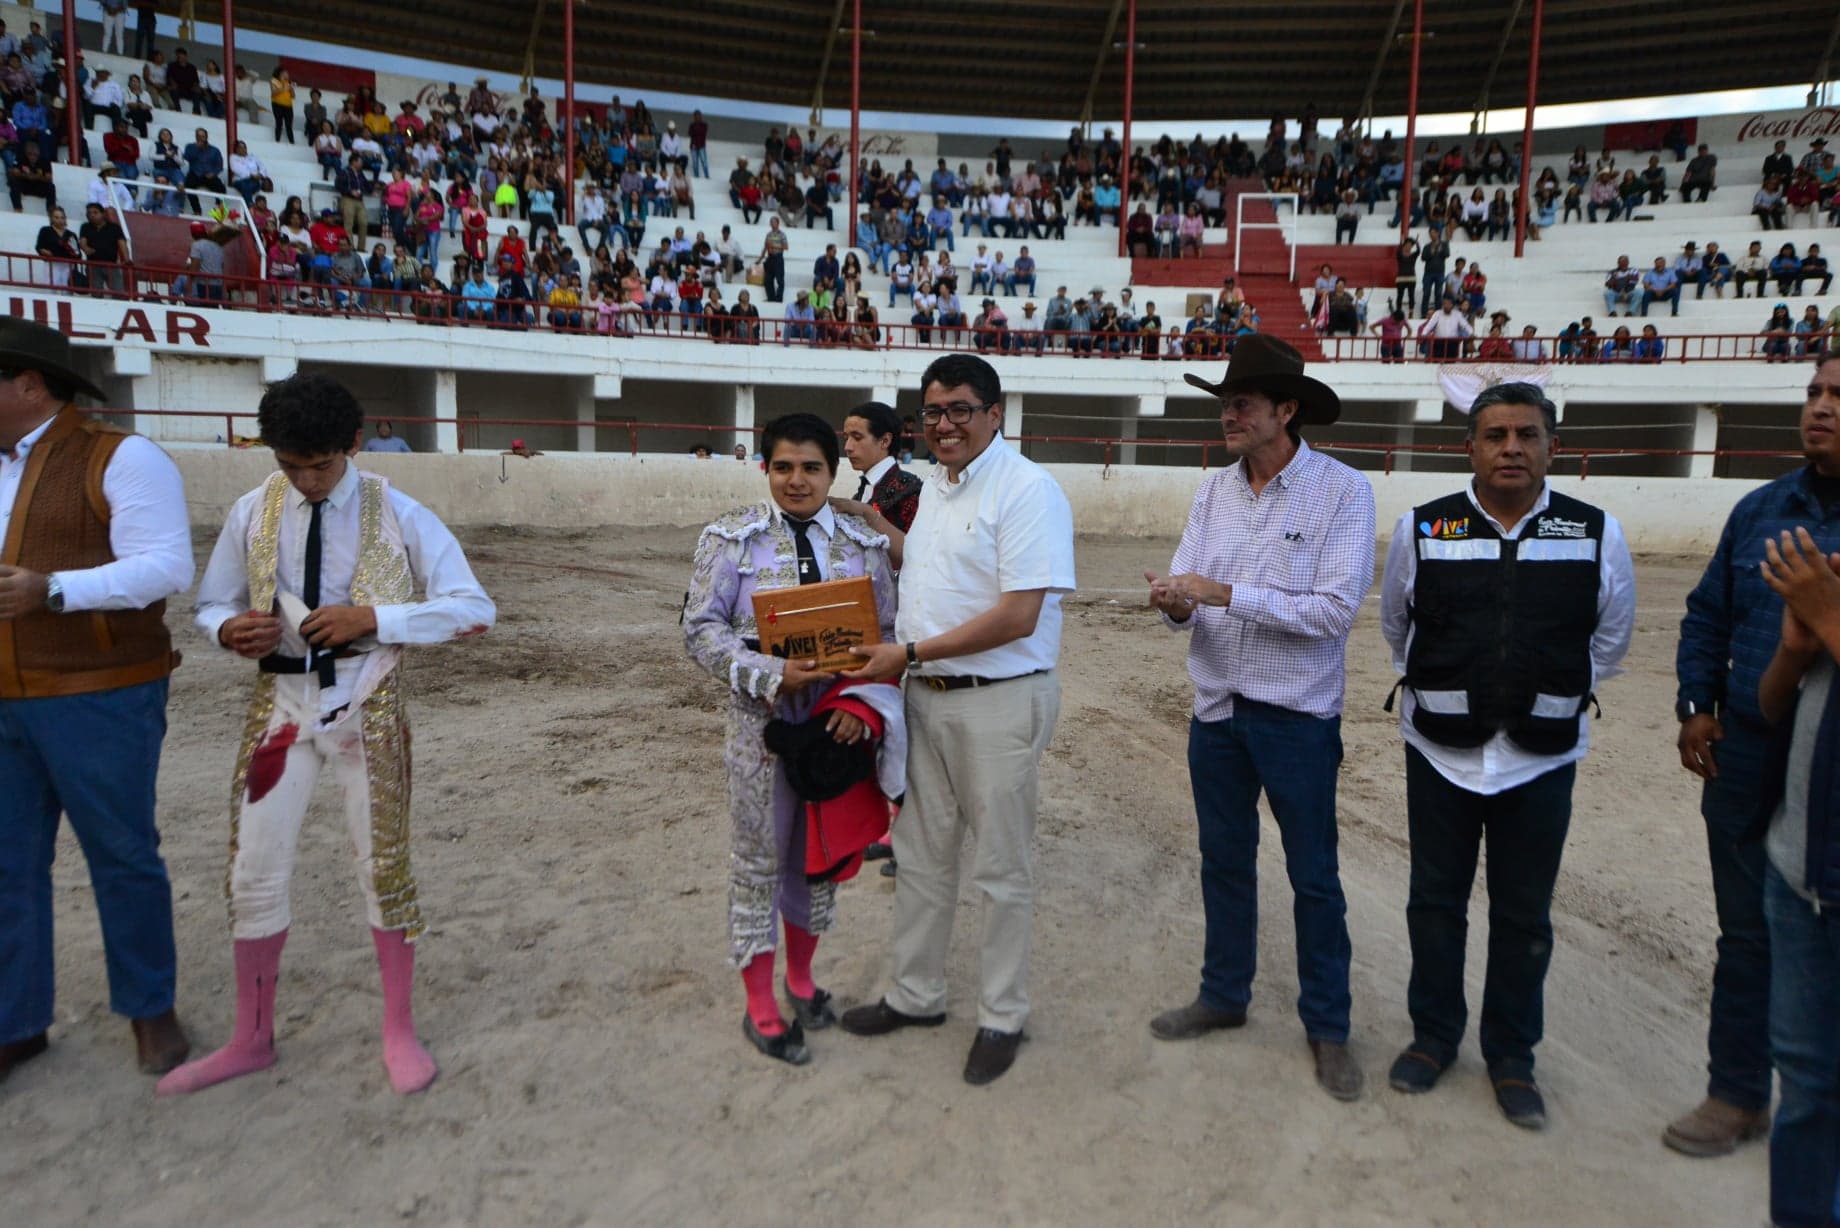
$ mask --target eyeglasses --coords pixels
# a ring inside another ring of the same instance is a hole
[[[965,425],[973,414],[990,409],[996,402],[977,404],[954,404],[939,408],[923,408],[919,415],[922,423],[926,425],[936,425],[943,418],[954,425]]]

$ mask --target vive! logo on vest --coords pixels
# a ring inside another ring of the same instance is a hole
[[[1421,533],[1428,538],[1440,540],[1451,540],[1467,538],[1469,534],[1469,517],[1462,518],[1440,518],[1430,521],[1420,521],[1418,526]]]
[[[1583,521],[1571,520],[1555,516],[1542,516],[1535,524],[1535,536],[1541,538],[1554,538],[1583,539],[1589,535],[1589,526]]]

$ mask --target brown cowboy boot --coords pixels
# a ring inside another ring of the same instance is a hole
[[[1714,1097],[1708,1097],[1699,1105],[1667,1126],[1662,1140],[1669,1148],[1686,1155],[1698,1157],[1716,1157],[1732,1153],[1740,1143],[1767,1136],[1770,1126],[1770,1109],[1744,1110]]]
[[[165,1074],[183,1063],[189,1054],[189,1041],[174,1011],[170,1009],[160,1015],[130,1021],[136,1044],[139,1069],[146,1074]]]
[[[4,1081],[17,1067],[34,1058],[43,1054],[48,1048],[48,1038],[46,1033],[42,1032],[34,1036],[18,1041],[0,1044],[0,1081]]]

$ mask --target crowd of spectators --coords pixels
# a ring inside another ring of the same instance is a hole
[[[213,60],[198,68],[183,46],[166,58],[148,39],[142,69],[124,85],[81,69],[85,116],[105,115],[104,163],[88,197],[112,224],[122,210],[205,213],[196,192],[239,194],[245,213],[217,205],[213,224],[248,227],[268,258],[273,301],[331,309],[404,308],[422,317],[619,332],[659,326],[741,341],[761,339],[756,293],[787,322],[779,339],[816,344],[885,345],[885,326],[863,284],[864,269],[888,277],[888,311],[904,299],[914,336],[967,332],[984,347],[1150,356],[1223,352],[1259,318],[1234,288],[1167,324],[1151,306],[1093,296],[1033,302],[1041,272],[1027,244],[1064,237],[1068,225],[1122,225],[1131,255],[1197,256],[1208,227],[1225,225],[1230,178],[1257,177],[1268,191],[1297,193],[1303,209],[1335,216],[1337,243],[1355,240],[1361,221],[1387,199],[1427,236],[1400,244],[1395,294],[1378,321],[1368,320],[1368,294],[1322,270],[1309,320],[1323,336],[1378,335],[1390,351],[1407,343],[1393,316],[1461,318],[1463,335],[1420,337],[1421,351],[1454,339],[1468,355],[1526,347],[1489,308],[1481,264],[1450,256],[1450,241],[1501,242],[1513,235],[1523,148],[1494,139],[1427,144],[1417,159],[1387,132],[1376,139],[1350,118],[1324,140],[1312,109],[1292,133],[1278,116],[1261,141],[1168,137],[1127,152],[1110,128],[1093,141],[1075,127],[1062,149],[1027,161],[1001,140],[979,172],[939,157],[931,171],[864,160],[854,202],[841,138],[788,124],[727,173],[726,192],[747,223],[770,223],[758,251],[745,250],[726,225],[715,239],[676,223],[696,220],[697,180],[709,178],[708,124],[699,110],[684,127],[655,120],[644,101],[580,110],[575,166],[564,166],[563,124],[536,90],[508,102],[481,77],[465,95],[451,81],[424,115],[412,100],[389,107],[363,88],[331,105],[319,89],[298,91],[284,70],[271,75],[265,109],[281,142],[309,141],[335,206],[314,211],[296,196],[273,210],[270,171],[240,142],[225,155],[201,129],[182,147],[167,128],[148,138],[156,106],[221,117],[227,105],[264,115],[251,74],[227,84]],[[1684,166],[1677,185],[1657,154],[1639,168],[1575,149],[1563,178],[1547,167],[1533,184],[1529,232],[1563,222],[1628,220],[1671,195],[1704,201],[1717,185],[1717,160],[1703,144],[1692,159],[1678,124],[1663,142]],[[0,148],[15,209],[28,194],[58,206],[49,166],[60,148],[58,46],[34,25],[26,39],[0,33]],[[1713,244],[1641,272],[1622,267],[1605,280],[1606,310],[1646,313],[1660,301],[1677,315],[1683,290],[1775,284],[1783,295],[1830,282],[1818,250],[1731,262]],[[1834,159],[1819,139],[1797,164],[1778,141],[1754,210],[1767,228],[1840,214]],[[785,305],[792,230],[847,238],[815,260],[810,286]],[[1804,316],[1789,326],[1790,348],[1816,344]],[[957,240],[975,237],[983,242],[962,267],[954,264]],[[565,235],[566,194],[579,183],[572,235]],[[1030,298],[1012,313],[996,300],[1021,291]],[[460,248],[442,278],[442,239]],[[520,223],[493,243],[492,218]]]

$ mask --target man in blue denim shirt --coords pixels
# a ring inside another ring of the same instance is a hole
[[[1782,1092],[1770,1142],[1770,1216],[1782,1228],[1825,1228],[1840,1219],[1840,1027],[1840,770],[1840,690],[1834,684],[1840,633],[1840,553],[1825,553],[1803,529],[1767,546],[1766,581],[1787,605],[1779,646],[1760,683],[1760,708],[1778,729],[1759,815],[1768,856],[1764,899],[1772,952],[1770,1034]],[[1817,377],[1840,415],[1840,361],[1830,360]]]
[[[1710,1013],[1708,1094],[1705,1102],[1667,1127],[1663,1142],[1678,1151],[1695,1156],[1722,1155],[1768,1131],[1771,1085],[1769,1045],[1770,946],[1764,911],[1765,847],[1750,836],[1758,798],[1765,790],[1770,731],[1759,705],[1758,686],[1779,640],[1783,602],[1766,586],[1761,569],[1766,541],[1803,526],[1826,552],[1840,550],[1840,395],[1832,391],[1840,372],[1831,359],[1815,369],[1800,420],[1803,451],[1810,463],[1749,494],[1735,506],[1702,580],[1689,596],[1677,655],[1679,746],[1683,766],[1705,780],[1702,801],[1720,931]]]

